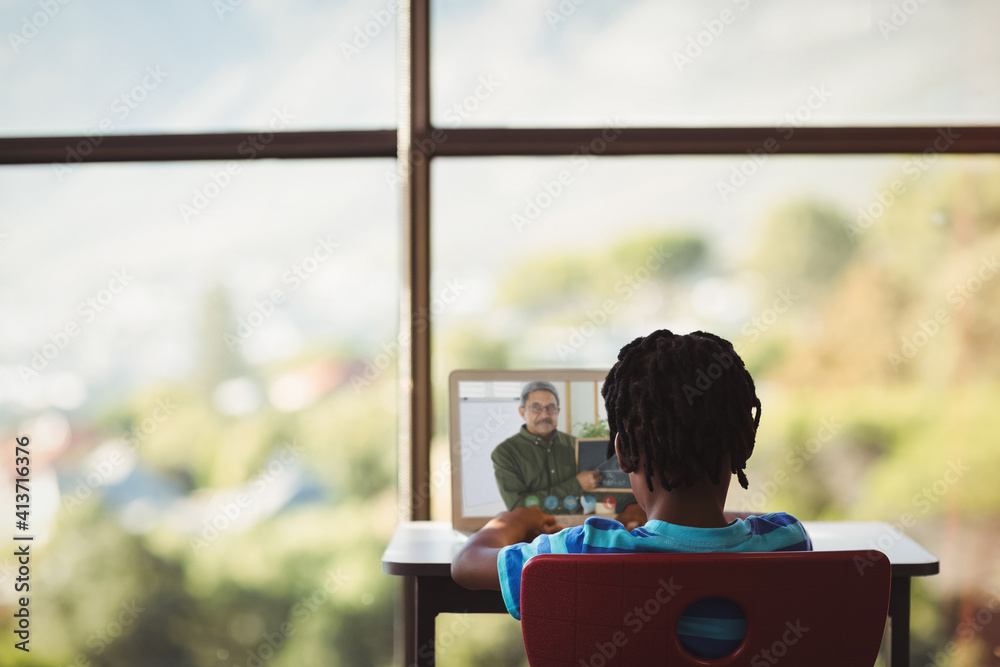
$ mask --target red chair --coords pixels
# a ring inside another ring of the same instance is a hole
[[[521,592],[522,634],[531,667],[600,667],[648,665],[789,665],[854,667],[874,665],[887,619],[891,565],[880,551],[702,554],[629,554],[539,555],[530,560],[522,571]],[[746,619],[745,637],[733,653],[716,660],[697,659],[685,650],[677,634],[678,618],[691,603],[708,598],[723,598],[737,604]]]

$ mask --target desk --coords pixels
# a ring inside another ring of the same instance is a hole
[[[406,665],[433,666],[434,660],[435,617],[440,613],[507,613],[499,591],[470,591],[456,584],[450,576],[450,561],[467,538],[456,531],[446,522],[408,522],[398,527],[382,558],[384,573],[403,576],[407,592],[403,597],[414,605],[415,628],[409,629],[408,636],[413,636],[406,649]],[[939,564],[937,558],[911,539],[888,524],[880,522],[803,522],[816,551],[879,550],[888,556],[892,570],[892,583],[889,606],[891,666],[898,667],[909,665],[910,582],[912,577],[938,574]]]

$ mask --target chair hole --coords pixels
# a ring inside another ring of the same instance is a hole
[[[746,618],[741,608],[730,600],[722,598],[704,598],[691,603],[678,618],[677,633],[680,644],[689,654],[697,658],[713,660],[729,656],[737,650],[742,643],[746,634]]]

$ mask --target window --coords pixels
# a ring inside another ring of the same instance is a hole
[[[906,3],[870,0],[845,4],[724,0],[707,3],[510,2],[469,4],[450,0],[434,3],[432,56],[433,118],[437,126],[536,127],[604,127],[612,121],[624,126],[814,126],[995,124],[1000,116],[1000,95],[993,75],[1000,67],[1000,55],[990,29],[1000,18],[997,7],[991,2]]]
[[[113,0],[99,3],[12,3],[2,13],[6,46],[0,53],[0,87],[3,91],[0,124],[7,136],[70,135],[101,136],[133,133],[388,128],[394,126],[394,70],[395,17],[379,2],[273,4],[248,0],[221,0],[211,3],[185,1],[158,7],[141,7]]]
[[[1000,509],[988,472],[999,463],[986,434],[996,432],[996,249],[1000,51],[992,33],[998,8],[986,0],[934,3],[867,1],[833,9],[821,3],[492,3],[417,0],[404,40],[397,33],[397,2],[329,3],[220,0],[141,8],[123,3],[17,2],[0,11],[5,39],[0,62],[0,437],[31,437],[35,659],[57,664],[136,663],[153,656],[184,665],[324,662],[355,665],[389,663],[395,583],[378,572],[378,558],[400,516],[448,518],[446,486],[417,508],[407,488],[447,462],[444,389],[448,372],[459,367],[605,367],[624,341],[660,326],[712,329],[742,344],[766,408],[748,491],[733,491],[734,509],[779,508],[818,518],[915,518],[914,534],[969,573],[914,586],[914,652],[939,652],[990,599],[982,581],[993,561],[975,538]],[[510,619],[460,619],[440,664],[515,663],[524,650]],[[423,151],[402,174],[394,160],[398,103],[404,105],[401,143]],[[959,646],[956,657],[974,664],[993,649],[981,634]],[[399,497],[393,490],[394,417],[402,424]],[[12,603],[12,558],[0,559],[0,600]],[[411,97],[397,100],[398,71],[411,69]],[[23,653],[5,644],[0,663],[26,664]],[[400,177],[413,176],[397,205]],[[410,382],[396,382],[399,362]]]

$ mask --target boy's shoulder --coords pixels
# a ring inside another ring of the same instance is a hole
[[[773,512],[759,515],[750,515],[743,519],[744,522],[764,528],[774,529],[778,527],[800,525],[800,521],[790,514],[783,512]],[[583,525],[572,527],[564,530],[581,532],[589,530],[615,532],[619,531],[630,532],[619,522],[607,517],[594,516],[586,519]]]
[[[539,553],[556,553],[623,552],[632,550],[631,545],[635,538],[621,523],[610,518],[593,516],[587,518],[583,524],[566,528],[556,533],[536,539]]]
[[[799,520],[793,516],[785,512],[773,512],[769,513],[756,515],[749,515],[746,520],[753,519],[781,525],[788,525],[796,523],[799,523]]]
[[[749,528],[752,539],[762,540],[762,544],[767,545],[765,550],[772,551],[812,551],[811,539],[800,521],[790,514],[783,512],[775,512],[766,514],[747,517],[744,521]]]
[[[651,522],[631,532],[615,519],[597,516],[587,518],[584,524],[567,528],[547,538],[545,546],[539,551],[555,553],[620,552],[639,550],[671,551],[734,550],[757,548],[761,550],[810,550],[811,544],[803,526],[794,516],[784,512],[752,515],[719,529],[700,529],[655,522]]]
[[[786,526],[801,525],[801,522],[793,516],[784,512],[774,512],[760,515],[749,515],[744,521],[760,529],[764,532],[769,532],[774,529]]]
[[[616,520],[607,517],[597,516],[591,516],[586,519],[582,527],[589,527],[596,530],[625,530],[624,526]]]

